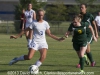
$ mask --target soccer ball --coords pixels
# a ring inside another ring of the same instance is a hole
[[[39,70],[39,68],[35,65],[31,65],[29,68],[30,75],[31,74],[38,74]]]

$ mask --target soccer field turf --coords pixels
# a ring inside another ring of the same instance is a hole
[[[80,69],[76,68],[76,64],[77,64],[79,60],[77,55],[75,51],[74,51],[72,46],[71,37],[67,38],[65,41],[61,42],[59,42],[55,40],[48,37],[47,36],[47,40],[49,47],[47,54],[47,58],[46,59],[43,63],[41,67],[39,68],[40,72],[41,72],[45,75],[47,75],[46,71],[47,72],[56,72],[54,73],[59,72],[79,72],[79,70]],[[27,72],[30,65],[34,64],[36,60],[37,61],[39,57],[39,52],[37,51],[32,59],[28,61],[29,60],[25,61],[20,61],[17,63],[11,66],[8,65],[9,62],[12,58],[20,56],[24,54],[27,54],[28,50],[27,49],[27,43],[24,35],[22,38],[14,39],[9,39],[9,35],[0,34],[0,75],[7,75],[8,72],[18,72],[22,71],[23,72]],[[94,72],[94,74],[87,74],[89,75],[99,75],[100,73],[100,49],[99,51],[100,47],[100,39],[98,39],[98,42],[93,42],[91,45],[91,51],[93,55],[94,60],[96,61],[96,66],[94,67],[89,66],[91,65],[87,66],[85,63],[84,71],[87,72]],[[75,75],[75,74],[64,74],[67,75]],[[58,75],[56,74],[48,74],[51,75]],[[14,75],[19,75],[17,74],[11,74]],[[76,75],[79,75],[77,73]],[[86,75],[86,74],[82,74],[85,75]],[[23,75],[25,75],[24,73]],[[64,75],[63,73],[62,75]]]

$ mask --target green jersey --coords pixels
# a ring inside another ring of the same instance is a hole
[[[82,22],[89,22],[91,26],[92,25],[93,27],[92,22],[93,21],[95,20],[93,15],[89,13],[87,13],[83,15]]]
[[[92,14],[88,13],[87,13],[83,15],[82,22],[89,22],[89,23],[93,28],[93,24],[92,21],[94,21],[94,16]],[[92,33],[88,27],[87,30],[87,37],[91,37]]]
[[[86,28],[90,27],[88,26],[90,25],[86,22],[82,22],[81,25],[82,26],[77,26],[77,27],[72,24],[74,23],[71,23],[68,29],[68,31],[72,32],[73,30],[73,37],[72,42],[80,42],[78,43],[82,42],[86,42],[87,40]]]

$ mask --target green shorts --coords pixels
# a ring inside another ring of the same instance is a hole
[[[92,36],[87,36],[88,43],[91,44],[93,41],[93,36],[91,35]]]
[[[89,42],[80,42],[82,43],[73,42],[73,47],[76,51],[80,51],[80,47],[86,47],[88,43]]]

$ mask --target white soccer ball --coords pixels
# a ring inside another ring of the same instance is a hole
[[[35,65],[31,65],[29,68],[30,74],[38,74],[39,72],[39,68]]]

